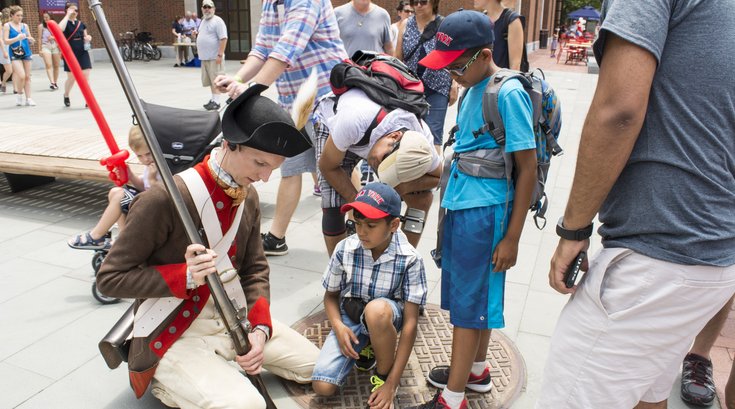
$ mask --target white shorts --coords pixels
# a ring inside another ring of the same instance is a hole
[[[695,337],[713,315],[717,313],[735,292],[735,267],[686,266],[654,259],[623,248],[602,249],[591,263],[589,272],[584,275],[576,292],[563,309],[551,340],[551,345],[536,409],[595,408],[632,408],[640,401],[654,403],[668,398],[683,359]]]

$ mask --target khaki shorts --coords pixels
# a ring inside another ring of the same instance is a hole
[[[632,408],[640,401],[651,403],[659,402],[668,398],[682,362],[695,336],[732,296],[735,289],[735,266],[723,267],[681,265],[651,258],[625,248],[603,248],[591,262],[589,272],[584,275],[577,290],[562,311],[553,335],[536,409]]]
[[[217,76],[225,74],[224,65],[224,57],[221,64],[217,64],[216,60],[205,60],[201,61],[201,74],[202,86],[206,87],[214,85],[214,81]]]
[[[42,47],[41,52],[44,53],[48,53],[53,55],[58,54],[60,54],[60,50],[57,44],[53,43],[54,44],[44,44]]]

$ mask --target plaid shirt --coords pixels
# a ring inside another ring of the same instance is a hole
[[[249,54],[265,61],[270,57],[286,63],[287,69],[276,81],[281,106],[289,110],[301,84],[308,78],[312,68],[317,68],[319,76],[318,82],[319,88],[318,97],[330,92],[329,78],[332,67],[348,57],[341,39],[335,15],[330,0],[264,0],[259,28],[254,46]]]
[[[371,251],[363,248],[360,241],[356,235],[349,236],[338,244],[323,277],[323,285],[328,292],[340,292],[340,297],[358,297],[366,301],[384,297],[399,301],[404,301],[421,305],[425,304],[427,293],[427,285],[423,260],[418,252],[408,241],[404,233],[398,230],[393,237],[388,247],[378,259],[374,262]]]

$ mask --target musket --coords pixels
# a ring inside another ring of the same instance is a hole
[[[171,172],[167,165],[151,124],[145,112],[136,89],[123,61],[99,0],[88,0],[89,4],[116,73],[140,126],[164,185],[184,226],[187,236],[192,244],[203,244],[203,241],[187,209],[181,194],[176,186]],[[206,278],[206,282],[209,288],[217,310],[221,317],[233,341],[234,349],[238,355],[245,355],[250,349],[250,344],[248,339],[249,323],[243,322],[247,305],[238,311],[228,297],[218,274],[209,274]],[[264,399],[268,409],[276,409],[262,379],[259,375],[253,375],[247,374],[248,378],[261,394]],[[75,79],[81,84],[85,79],[83,75]],[[61,41],[65,40],[62,34]]]

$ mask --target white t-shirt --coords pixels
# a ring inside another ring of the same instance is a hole
[[[371,133],[369,143],[363,146],[355,146],[361,139],[379,111],[380,105],[374,102],[361,90],[357,88],[352,88],[340,96],[336,114],[333,108],[333,94],[328,94],[320,100],[316,113],[317,119],[327,126],[336,148],[342,152],[349,151],[366,160],[372,147],[380,138],[389,133],[403,128],[419,132],[425,136],[429,144],[433,146],[433,136],[428,126],[423,120],[419,120],[414,114],[399,108],[389,112],[377,127]],[[431,171],[441,165],[441,159],[434,149],[432,150],[433,156]]]
[[[203,19],[200,25],[197,37],[197,48],[200,60],[204,61],[217,59],[217,55],[219,51],[219,44],[222,39],[228,38],[226,24],[220,17],[215,15],[210,19]]]

